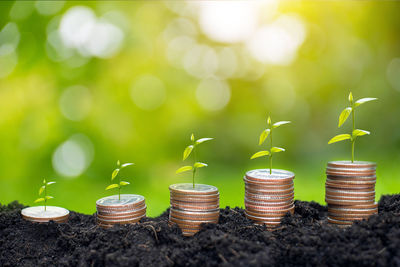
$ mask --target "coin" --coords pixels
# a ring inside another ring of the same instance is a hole
[[[337,225],[351,225],[353,221],[366,219],[371,215],[377,213],[377,206],[375,200],[376,166],[376,164],[371,162],[359,162],[337,161],[335,162],[329,162],[326,171],[327,176],[326,183],[326,189],[325,200],[328,205],[328,222]]]
[[[195,184],[194,189],[192,184],[186,183],[184,184],[178,184],[170,185],[170,209],[169,220],[170,224],[176,223],[181,228],[183,236],[190,236],[196,233],[201,227],[201,223],[217,223],[219,218],[219,193],[217,188],[213,186],[201,184]]]
[[[210,185],[200,184],[195,184],[195,187],[193,187],[193,184],[189,183],[182,183],[178,184],[175,184],[168,186],[171,191],[183,194],[196,195],[201,195],[216,194],[219,190],[215,187]]]
[[[247,180],[252,181],[264,183],[272,183],[277,184],[282,183],[291,182],[294,177],[294,173],[289,171],[276,169],[273,169],[271,175],[269,169],[255,169],[257,170],[252,170],[247,172],[245,178],[247,178]]]
[[[48,222],[52,220],[53,221],[60,223],[65,222],[68,220],[69,216],[69,211],[66,209],[60,207],[52,206],[46,206],[46,211],[44,206],[34,206],[36,207],[31,207],[25,208],[21,210],[21,214],[24,219],[27,220],[34,222]]]
[[[121,194],[120,197],[117,195],[110,196],[99,199],[96,203],[96,207],[97,211],[96,217],[98,226],[105,228],[109,228],[116,224],[128,224],[135,223],[139,222],[142,218],[146,216],[146,210],[145,199],[142,195],[128,194]]]

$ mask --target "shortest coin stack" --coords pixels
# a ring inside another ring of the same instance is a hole
[[[195,188],[191,183],[184,183],[180,184],[169,185],[170,193],[170,210],[169,219],[170,223],[176,223],[181,228],[183,236],[192,236],[201,229],[200,225],[203,223],[218,223],[219,215],[219,192],[217,188],[213,186],[201,184],[195,184]]]
[[[53,221],[57,223],[63,223],[68,221],[69,215],[69,211],[66,209],[60,207],[52,206],[46,206],[46,208],[43,206],[37,206],[33,207],[30,207],[22,209],[21,214],[24,219],[29,221],[42,223],[46,222]]]
[[[282,217],[284,217],[287,212],[294,213],[294,193],[293,180],[295,176],[293,172],[276,169],[272,169],[271,175],[269,169],[259,169],[247,172],[244,178],[245,186],[245,211],[246,217],[254,221],[258,224],[264,224],[269,228],[274,228],[280,224]]]
[[[370,216],[378,212],[378,206],[375,201],[376,163],[357,161],[358,162],[340,161],[335,161],[330,163],[329,161],[326,172],[327,176],[326,185],[326,192],[325,199],[328,205],[328,222],[343,227],[349,226],[356,220],[366,219]]]
[[[120,200],[118,195],[109,196],[100,199],[96,202],[97,216],[97,221],[98,225],[104,228],[109,228],[116,224],[127,224],[136,223],[142,218],[146,216],[146,210],[145,199],[142,195],[128,194],[120,194]]]

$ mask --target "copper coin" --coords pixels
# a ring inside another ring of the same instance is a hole
[[[355,210],[362,209],[377,209],[378,207],[378,203],[376,202],[374,203],[358,204],[352,205],[348,205],[344,206],[340,205],[329,205],[329,208],[334,209],[346,209],[350,210],[355,209]]]
[[[60,222],[62,222],[68,219],[69,215],[69,211],[66,209],[60,207],[50,206],[46,206],[46,211],[44,206],[37,206],[33,207],[30,207],[22,209],[21,212],[22,217],[26,220],[37,222],[48,222],[52,220],[56,222],[62,221]]]
[[[245,189],[246,192],[250,192],[254,194],[262,194],[269,195],[267,194],[274,195],[283,195],[287,194],[292,193],[294,189],[293,187],[284,190],[280,190],[274,189],[276,190],[270,190],[272,189],[266,190],[257,188],[249,187],[246,186]]]
[[[195,184],[195,186],[193,189],[193,184],[189,183],[182,183],[180,184],[174,184],[169,186],[170,191],[174,192],[175,193],[194,195],[201,195],[214,194],[218,193],[218,188],[215,187],[210,185],[200,184]]]
[[[147,208],[146,205],[144,205],[137,208],[128,210],[119,211],[103,209],[97,210],[97,213],[104,216],[108,216],[117,214],[126,215],[135,213],[139,213],[144,211],[145,212]]]
[[[330,204],[345,205],[352,205],[363,204],[374,203],[375,200],[374,199],[368,200],[349,200],[337,200],[333,199],[325,198],[326,203]]]
[[[270,170],[268,169],[258,169],[256,170],[252,170],[247,172],[246,175],[246,179],[250,181],[252,181],[264,183],[278,183],[284,184],[288,182],[292,182],[294,178],[294,173],[289,171],[276,169],[272,169],[272,174],[270,174]]]
[[[329,167],[344,168],[376,168],[376,163],[372,162],[362,161],[357,161],[353,162],[349,161],[332,161],[327,163]]]
[[[128,219],[132,219],[140,217],[140,218],[146,215],[146,212],[144,211],[142,212],[133,214],[125,215],[117,214],[113,215],[109,215],[105,216],[100,214],[97,214],[97,218],[103,220],[119,220]]]
[[[173,202],[171,203],[171,207],[183,210],[191,211],[206,210],[210,210],[214,209],[219,208],[219,205],[211,205],[207,206],[201,205],[187,205],[177,204]]]
[[[353,223],[353,221],[345,221],[333,219],[329,217],[328,216],[327,221],[332,224],[345,225],[352,225]]]
[[[358,181],[360,180],[349,180],[343,181],[345,180],[337,181],[339,180],[334,180],[327,178],[326,181],[327,184],[332,185],[344,187],[349,186],[355,186],[356,189],[356,186],[362,186],[367,185],[374,184],[376,183],[376,179],[372,180]]]
[[[363,190],[367,191],[370,190],[374,190],[374,187],[375,183],[371,184],[348,184],[340,183],[342,184],[337,183],[333,183],[328,181],[326,181],[326,187],[339,189],[354,190]]]
[[[205,205],[203,206],[212,205],[218,205],[219,203],[219,199],[207,200],[190,200],[190,198],[184,200],[172,198],[171,196],[170,201],[171,202],[173,202],[177,204],[188,205],[194,205],[192,204],[201,205]]]
[[[170,198],[176,199],[179,200],[185,200],[185,201],[189,199],[191,201],[206,201],[215,200],[219,199],[219,194],[205,195],[189,195],[179,194],[175,194],[171,192],[170,194]]]
[[[246,211],[256,212],[256,213],[275,214],[285,214],[295,208],[293,207],[295,206],[291,205],[279,207],[268,207],[252,205],[246,205]]]

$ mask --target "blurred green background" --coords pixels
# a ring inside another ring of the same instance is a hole
[[[360,106],[356,114],[357,128],[371,130],[371,135],[359,139],[356,144],[356,159],[374,161],[378,164],[377,198],[384,194],[400,192],[400,16],[400,2],[340,1],[214,1],[87,1],[0,1],[0,203],[16,200],[32,206],[43,177],[58,181],[49,191],[55,198],[50,204],[89,214],[95,213],[95,200],[112,193],[104,190],[118,159],[122,162],[133,162],[137,165],[123,170],[122,177],[132,183],[122,191],[145,195],[149,216],[156,216],[169,206],[169,184],[191,181],[190,174],[175,175],[175,170],[182,165],[182,153],[192,132],[198,137],[215,137],[214,141],[203,144],[198,151],[199,158],[210,166],[200,170],[197,182],[215,185],[220,189],[221,206],[243,206],[244,186],[242,178],[247,170],[267,167],[267,159],[248,160],[258,149],[258,136],[266,126],[266,118],[269,113],[274,121],[289,120],[293,123],[275,130],[274,144],[288,149],[274,158],[274,167],[295,171],[295,199],[324,202],[324,172],[327,161],[350,158],[350,145],[347,141],[327,146],[328,140],[336,134],[350,131],[349,121],[340,130],[336,127],[340,111],[347,106],[347,95],[351,89],[355,98],[376,97],[380,100]]]

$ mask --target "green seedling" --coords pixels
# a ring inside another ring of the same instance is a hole
[[[363,98],[358,100],[354,102],[352,93],[350,92],[348,98],[350,105],[350,106],[345,108],[341,113],[339,117],[338,128],[340,128],[348,118],[351,113],[352,117],[352,133],[350,134],[340,134],[333,137],[328,143],[329,144],[345,140],[350,140],[351,144],[351,161],[354,162],[354,148],[357,137],[365,135],[369,135],[370,133],[369,131],[358,129],[355,128],[355,109],[362,104],[371,101],[377,100],[377,98]]]
[[[272,124],[272,122],[270,116],[268,116],[267,122],[268,128],[263,130],[259,138],[259,145],[262,145],[268,137],[269,135],[270,139],[270,150],[266,150],[260,151],[251,156],[251,159],[260,158],[258,157],[268,156],[269,158],[270,176],[272,173],[272,158],[274,154],[280,152],[285,151],[285,149],[280,147],[274,147],[272,143],[272,136],[273,129],[274,129],[282,125],[288,124],[292,122],[288,121],[280,121]]]
[[[45,178],[43,180],[43,185],[40,187],[39,192],[39,196],[41,196],[44,192],[44,196],[38,198],[34,201],[35,203],[44,202],[44,209],[46,212],[47,206],[47,202],[49,199],[53,199],[53,197],[48,195],[47,192],[47,187],[52,184],[53,184],[57,183],[53,181],[47,182]]]
[[[118,188],[118,192],[119,200],[121,199],[121,187],[124,186],[129,185],[130,183],[126,181],[121,181],[119,173],[120,171],[121,170],[128,166],[133,165],[135,164],[133,163],[128,163],[120,164],[120,162],[118,159],[117,163],[117,167],[112,173],[111,177],[111,181],[112,181],[116,178],[118,178],[118,183],[111,184],[108,186],[107,186],[105,190],[113,189],[114,188]]]
[[[183,161],[185,161],[193,151],[193,155],[194,163],[191,167],[190,165],[179,168],[176,172],[176,174],[185,172],[190,171],[192,171],[192,176],[193,188],[195,188],[195,176],[197,169],[208,166],[206,163],[198,162],[197,163],[196,154],[196,150],[197,146],[204,142],[209,141],[214,139],[212,138],[202,138],[195,141],[195,138],[193,133],[190,138],[192,144],[186,147],[183,154]]]

